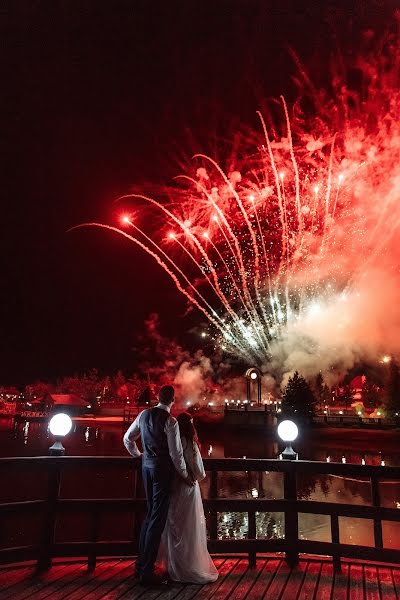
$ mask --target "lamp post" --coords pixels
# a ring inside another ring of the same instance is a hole
[[[298,460],[298,455],[293,449],[291,445],[298,437],[298,427],[293,421],[289,420],[283,420],[278,426],[277,433],[281,440],[285,442],[286,446],[285,450],[281,454],[282,458],[288,460]]]
[[[58,413],[52,417],[49,423],[49,428],[50,432],[55,438],[53,445],[49,449],[49,454],[52,456],[61,456],[65,454],[65,449],[62,444],[62,438],[69,433],[72,427],[72,421],[69,415],[62,413]]]

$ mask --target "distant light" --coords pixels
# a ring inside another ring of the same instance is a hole
[[[385,363],[389,363],[391,360],[391,356],[387,355],[386,355],[382,357],[382,362]]]
[[[257,372],[253,371],[250,375],[251,379],[255,380],[255,378],[256,380],[258,376]]]
[[[248,197],[251,202],[254,202],[255,198],[256,197],[252,194],[250,194],[249,197]]]
[[[385,460],[381,460],[381,466],[385,466]]]
[[[171,239],[175,239],[175,237],[176,237],[174,232],[170,232],[168,236],[170,240]]]
[[[342,409],[341,411],[340,409],[339,414],[341,414],[342,416],[343,412]]]
[[[191,402],[189,401],[187,401],[186,404],[186,406],[191,406]]]
[[[360,411],[359,410],[357,414],[360,416],[362,415],[362,412]]]
[[[284,178],[284,174],[285,176],[284,172],[280,172],[282,173],[279,173],[279,176],[282,181]]]
[[[259,494],[257,489],[255,488],[254,487],[251,491],[251,494],[253,498],[258,498],[258,496]]]
[[[364,456],[361,460],[361,464],[363,465],[367,464],[366,463]]]
[[[381,416],[381,412],[379,411],[377,411],[377,416]]]
[[[90,409],[91,407],[90,403],[88,406],[87,404],[87,408]]]
[[[329,463],[331,462],[331,457],[328,455],[326,458],[326,462]]]
[[[210,238],[209,237],[209,235],[207,231],[203,233],[203,237],[206,239]]]
[[[322,411],[325,413],[323,414],[327,414],[327,410]]]
[[[278,426],[277,432],[282,441],[287,442],[291,442],[295,441],[298,436],[298,429],[297,424],[290,420],[283,420]]]
[[[208,451],[208,456],[212,456],[211,455],[213,451],[213,449],[212,445],[210,445]]]
[[[346,463],[346,458],[343,454],[342,459],[342,463]]]
[[[57,436],[63,436],[67,435],[70,431],[72,427],[72,421],[69,415],[62,413],[58,413],[52,417],[49,423],[49,429],[52,435]]]
[[[130,224],[130,217],[127,215],[123,215],[125,216],[122,216],[121,220],[123,224]]]

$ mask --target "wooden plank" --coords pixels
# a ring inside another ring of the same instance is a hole
[[[282,559],[268,559],[264,567],[258,577],[256,582],[249,592],[247,600],[260,600],[260,598],[263,598],[267,591],[275,574],[279,568],[282,562]],[[268,597],[273,598],[267,594],[267,595]]]
[[[363,569],[362,565],[358,564],[351,564],[349,571],[349,579],[350,583],[349,590],[349,600],[364,600],[364,592],[363,573]]]
[[[319,600],[331,600],[331,595],[333,583],[334,575],[334,568],[332,562],[323,562],[317,590],[315,598]]]
[[[235,559],[227,559],[219,569],[219,576],[218,580],[212,583],[206,585],[201,588],[194,598],[197,600],[208,600],[230,574],[235,567],[239,561],[236,557]]]
[[[6,568],[0,570],[0,590],[3,592],[8,588],[33,575],[37,565],[33,565],[28,567],[18,567],[14,569],[10,569]]]
[[[378,575],[377,568],[370,565],[365,565],[364,570],[365,592],[366,600],[380,600],[380,596]]]
[[[296,598],[302,585],[305,574],[308,564],[305,560],[301,560],[297,566],[291,570],[286,586],[282,595],[281,600],[292,600]]]
[[[224,600],[232,594],[246,572],[249,568],[247,559],[242,559],[238,561],[238,562],[221,584],[218,588],[213,596],[213,600]]]
[[[347,600],[348,583],[349,569],[349,565],[343,562],[342,567],[340,572],[335,573],[334,580],[334,585],[332,597],[335,600]]]
[[[398,597],[400,598],[400,569],[398,568],[393,568],[392,570],[392,574],[394,582]]]
[[[67,574],[59,581],[60,585],[54,590],[52,584],[48,585],[43,591],[49,590],[51,595],[47,597],[51,600],[60,600],[64,598],[67,598],[81,588],[83,594],[84,592],[85,584],[97,576],[101,577],[104,570],[110,566],[116,564],[117,561],[104,561],[100,562],[95,573],[87,571],[87,563],[80,563],[80,569],[76,572],[75,572],[73,577]],[[62,586],[63,580],[65,584]]]
[[[321,563],[319,562],[310,561],[307,568],[301,589],[298,596],[298,600],[309,600],[314,598],[314,593],[318,586],[319,579],[321,568]]]
[[[378,572],[380,585],[381,595],[384,600],[397,600],[397,597],[394,585],[391,569],[387,568],[379,567]]]
[[[85,600],[97,600],[102,597],[109,591],[117,587],[119,583],[127,580],[134,583],[134,579],[133,560],[124,560],[111,568],[112,574],[111,578],[104,582],[98,587],[84,596]]]
[[[81,587],[84,587],[85,596],[87,595],[107,581],[112,577],[115,566],[121,562],[121,558],[119,560],[111,562],[107,561],[100,563],[96,571],[87,572],[76,582],[81,585],[73,591],[69,589],[66,592],[65,588],[61,589],[62,594],[57,600],[64,598],[68,598],[68,600],[80,600],[83,596]]]
[[[80,573],[85,573],[87,568],[87,563],[75,563],[75,568],[71,568],[73,567],[72,563],[70,569],[63,572],[63,576],[53,581],[48,581],[46,586],[45,586],[34,594],[35,600],[44,600],[50,596],[51,600],[56,597],[57,593],[66,586],[69,582],[74,581],[82,574]],[[26,597],[29,599],[29,596]]]
[[[258,560],[255,566],[247,568],[247,569],[238,585],[237,586],[234,591],[234,596],[235,600],[245,600],[250,592],[251,589],[256,582],[260,574],[264,568],[266,564],[266,559],[262,560]]]
[[[0,592],[0,600],[4,600],[9,598],[21,600],[32,595],[47,585],[51,581],[61,578],[66,570],[68,570],[69,566],[65,564],[54,565],[54,567],[49,571],[39,575],[35,575],[19,582],[18,584],[8,588],[7,590]]]
[[[290,567],[287,565],[286,561],[282,561],[275,573],[271,583],[268,589],[267,597],[276,599],[280,598],[283,591],[285,587],[291,571]]]

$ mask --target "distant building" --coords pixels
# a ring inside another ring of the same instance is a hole
[[[41,402],[46,404],[47,408],[53,412],[63,412],[74,415],[81,415],[90,412],[92,408],[91,404],[75,394],[47,394]]]

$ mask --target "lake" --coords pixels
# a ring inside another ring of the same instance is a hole
[[[301,459],[324,461],[329,454],[331,461],[341,462],[344,456],[348,463],[360,463],[363,456],[367,464],[379,465],[383,459],[387,465],[400,465],[399,431],[328,429],[314,429],[303,434],[294,446]],[[222,457],[275,458],[282,449],[277,440],[275,432],[229,430],[221,425],[198,425],[202,456]],[[68,455],[105,455],[114,456],[127,455],[121,439],[127,426],[115,423],[100,422],[88,425],[81,421],[75,421],[71,432],[63,442]],[[359,479],[329,476],[304,477],[298,484],[300,498],[322,501],[371,505],[370,482]],[[12,419],[2,418],[0,422],[0,456],[32,456],[45,455],[53,441],[45,422],[16,422]],[[244,498],[248,497],[281,498],[283,494],[283,479],[280,473],[233,472],[219,474],[218,488],[220,497]],[[373,545],[373,522],[365,519],[353,519],[342,517],[340,521],[341,542],[354,544]],[[300,536],[306,539],[330,541],[330,522],[328,516],[302,514],[299,519]],[[243,513],[220,513],[218,532],[221,538],[239,538],[247,536],[247,515]],[[257,537],[283,537],[284,515],[280,513],[259,513],[257,517]],[[382,506],[400,508],[400,484],[396,482],[381,482]],[[398,547],[400,528],[396,522],[387,527],[383,522],[384,546],[389,547]],[[209,479],[201,483],[203,497],[208,495]]]

